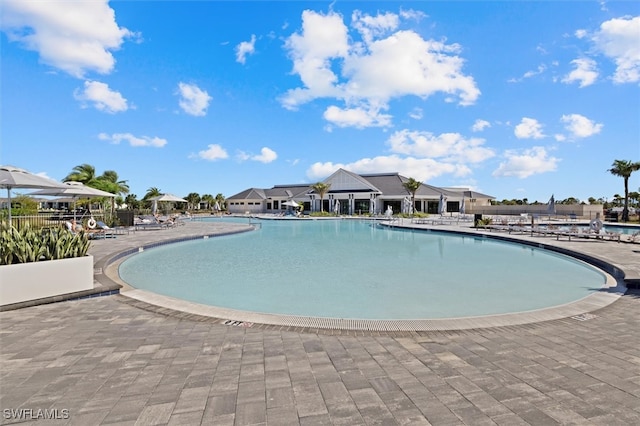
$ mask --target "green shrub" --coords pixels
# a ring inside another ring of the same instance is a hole
[[[332,213],[326,212],[324,211],[320,211],[322,212],[313,212],[309,214],[309,216],[314,217],[327,217],[336,216]]]
[[[42,231],[35,231],[28,224],[19,230],[3,221],[0,225],[0,265],[4,265],[70,258],[81,257],[87,254],[90,244],[88,237],[84,232],[74,234],[64,228],[53,228]]]

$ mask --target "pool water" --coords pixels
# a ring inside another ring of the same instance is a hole
[[[134,287],[190,301],[233,309],[267,313],[321,317],[365,319],[418,319],[463,317],[510,313],[546,308],[578,300],[600,289],[606,283],[604,274],[591,266],[568,257],[520,244],[500,242],[482,238],[421,231],[388,229],[367,221],[345,220],[293,220],[289,221],[264,221],[257,231],[220,237],[177,243],[154,248],[132,256],[120,265],[119,272],[122,279]]]

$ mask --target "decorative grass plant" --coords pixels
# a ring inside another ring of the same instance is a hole
[[[0,265],[4,265],[62,259],[81,257],[86,255],[90,245],[87,234],[83,232],[75,234],[64,228],[51,228],[47,230],[36,230],[27,225],[18,230],[3,221],[0,225]]]

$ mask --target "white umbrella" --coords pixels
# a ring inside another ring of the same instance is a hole
[[[216,201],[214,205],[214,211],[218,212],[219,211],[221,210],[218,201]]]
[[[283,202],[282,205],[284,206],[299,207],[300,205],[296,202],[293,200],[288,200],[290,201]]]
[[[76,218],[75,203],[78,198],[92,198],[107,197],[112,198],[116,196],[115,194],[111,193],[87,186],[80,182],[74,181],[69,181],[62,184],[60,188],[43,189],[29,194],[30,195],[45,195],[62,197],[69,196],[73,198],[74,202],[74,221]]]
[[[156,201],[179,202],[186,202],[188,201],[184,199],[176,196],[172,194],[163,194],[161,195],[149,198],[149,200]]]
[[[459,209],[459,214],[465,214],[465,197],[463,196]]]
[[[188,201],[172,194],[164,194],[157,196],[149,198],[153,203],[152,210],[152,212],[155,214],[157,210],[157,202],[161,201],[164,202],[182,202],[187,203]]]
[[[446,199],[442,193],[441,192],[440,196],[438,208],[438,212],[441,216],[442,215],[445,213],[446,213],[446,202],[445,204]]]
[[[339,214],[340,212],[340,202],[339,200],[335,200],[334,208],[334,212],[335,214]]]
[[[0,166],[0,188],[7,188],[9,210],[8,211],[8,217],[9,227],[12,223],[11,210],[11,190],[14,188],[29,188],[33,189],[38,188],[57,188],[62,187],[62,183],[58,182],[54,180],[31,173],[23,169],[8,165]]]

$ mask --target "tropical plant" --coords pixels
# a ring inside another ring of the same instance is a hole
[[[634,162],[627,160],[614,160],[611,168],[607,170],[612,174],[616,176],[622,177],[624,181],[624,205],[622,215],[622,221],[627,222],[629,219],[629,211],[628,207],[629,195],[628,182],[631,175],[634,171],[640,170],[640,162]]]
[[[12,199],[11,207],[13,216],[37,214],[38,210],[38,204],[33,198],[26,195],[18,195]]]
[[[66,176],[63,180],[64,182],[71,181],[75,181],[80,182],[88,186],[93,186],[90,184],[94,183],[97,177],[95,167],[89,164],[85,163],[74,167],[71,173]]]
[[[187,208],[191,210],[194,210],[198,205],[201,200],[200,194],[193,192],[187,195],[184,199],[187,200]]]
[[[223,194],[222,193],[218,193],[215,197],[215,201],[218,202],[219,206],[221,210],[226,210],[226,200]]]
[[[411,194],[411,212],[409,213],[413,213],[415,209],[415,194],[422,184],[422,183],[418,181],[413,178],[409,178],[408,180],[402,183],[403,186],[405,190]]]
[[[159,189],[156,187],[150,187],[147,191],[143,198],[143,200],[147,200],[153,197],[159,196],[162,195],[160,189]]]
[[[44,232],[34,230],[27,224],[19,230],[3,221],[0,225],[0,264],[4,265],[70,258],[81,257],[86,255],[90,246],[90,242],[87,235],[83,232],[73,234],[65,228],[52,228]]]
[[[140,202],[137,198],[137,194],[127,194],[125,198],[124,197],[124,202],[126,205],[128,210],[133,210],[139,208]]]
[[[331,184],[329,184],[321,182],[318,182],[310,186],[312,189],[319,194],[320,198],[321,213],[322,211],[323,213],[323,201],[324,197],[329,190],[331,186]]]
[[[206,209],[208,210],[212,209],[213,206],[215,202],[215,198],[210,194],[203,194],[201,197],[201,202],[207,203],[206,204]]]

